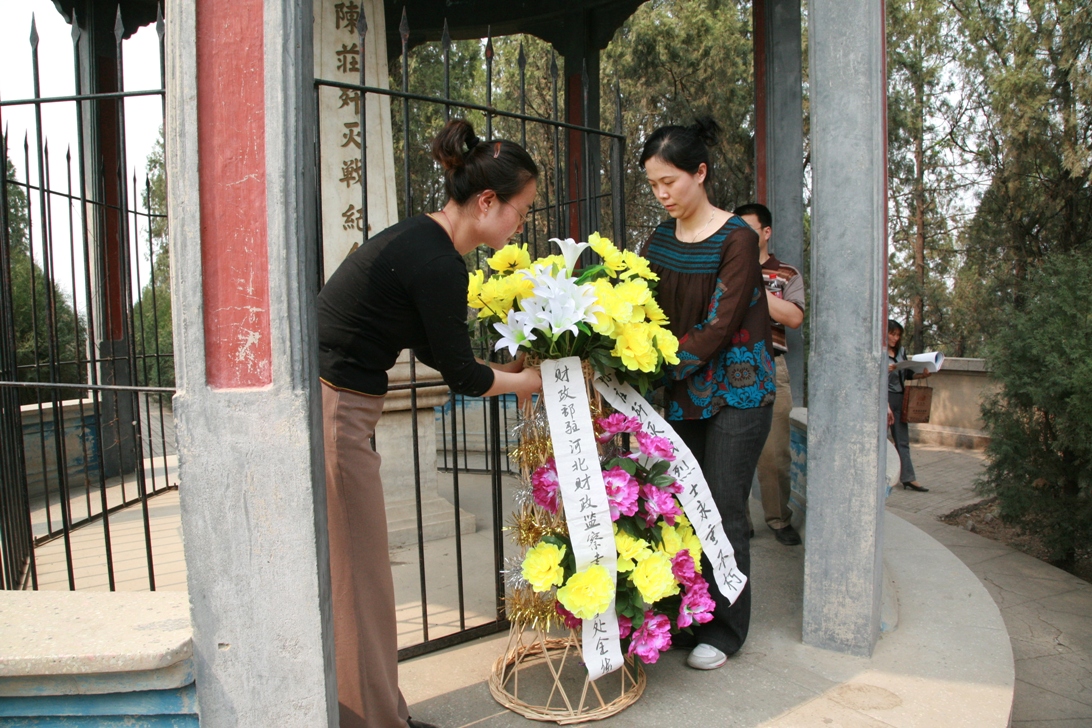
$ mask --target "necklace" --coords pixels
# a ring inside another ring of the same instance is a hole
[[[714,209],[705,225],[694,235],[692,240],[679,242],[686,242],[693,243],[698,242],[701,238],[701,236],[711,223],[712,223],[717,211],[714,207]]]

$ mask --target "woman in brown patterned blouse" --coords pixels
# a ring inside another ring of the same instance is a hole
[[[656,298],[670,319],[672,332],[680,339],[679,364],[669,369],[665,389],[666,416],[700,463],[721,515],[725,533],[733,546],[740,571],[749,576],[749,531],[746,514],[752,478],[770,426],[775,389],[769,314],[760,267],[757,235],[744,221],[710,202],[711,165],[708,148],[718,142],[719,126],[707,117],[690,126],[666,126],[655,131],[646,142],[640,160],[653,191],[671,218],[660,224],[641,249],[660,279]],[[715,669],[743,646],[749,626],[751,593],[749,582],[733,605],[710,583],[710,590],[717,604],[713,621],[695,627],[696,644],[687,661],[696,669]]]

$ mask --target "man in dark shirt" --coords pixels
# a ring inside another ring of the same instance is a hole
[[[785,327],[797,328],[802,324],[805,304],[803,277],[797,269],[780,261],[769,252],[769,241],[772,235],[772,216],[768,208],[758,202],[737,207],[734,211],[759,234],[759,256],[770,314],[776,372],[776,392],[771,429],[758,464],[757,470],[766,522],[779,542],[786,545],[797,545],[801,543],[799,535],[791,525],[792,512],[788,505],[791,485],[789,469],[791,462],[789,435],[789,417],[792,406],[791,385],[788,368],[784,355],[787,351]]]

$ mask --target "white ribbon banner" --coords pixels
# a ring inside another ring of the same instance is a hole
[[[604,484],[580,359],[575,356],[557,360],[544,360],[541,366],[544,401],[548,418],[564,512],[578,572],[597,564],[607,569],[612,585],[617,581],[616,551],[608,499]],[[615,603],[613,597],[607,610],[593,619],[583,620],[582,639],[584,659],[591,681],[616,670],[623,665]]]
[[[669,439],[674,446],[676,457],[667,472],[685,487],[678,498],[699,539],[703,550],[713,567],[716,587],[733,604],[745,586],[747,578],[738,568],[733,549],[723,530],[721,517],[699,464],[689,449],[675,431],[633,387],[622,382],[612,373],[597,376],[594,386],[613,408],[629,417],[637,418],[649,434]]]

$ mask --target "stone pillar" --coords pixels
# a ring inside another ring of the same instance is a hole
[[[453,504],[440,496],[438,490],[436,427],[434,407],[442,406],[450,400],[448,386],[421,388],[416,396],[417,418],[417,449],[415,462],[412,405],[410,389],[393,389],[385,398],[382,417],[376,428],[376,450],[382,458],[381,468],[390,547],[394,548],[417,543],[417,502],[415,480],[419,474],[423,541],[429,541],[454,536],[456,531],[455,509]],[[411,380],[409,353],[404,351],[396,365],[387,375],[391,387],[408,384]],[[413,372],[418,382],[442,380],[440,373],[417,362]],[[476,518],[471,512],[460,509],[460,532],[467,535],[476,531]]]
[[[814,0],[809,6],[810,95],[813,178],[808,450],[808,539],[805,563],[803,635],[805,643],[858,655],[870,655],[879,631],[886,406],[886,369],[883,354],[886,235],[885,224],[886,193],[884,6],[868,0]]]
[[[765,204],[771,209],[774,221],[770,249],[780,260],[804,271],[803,251],[804,219],[803,188],[803,126],[801,0],[766,0],[761,3],[765,24],[765,99],[766,114],[765,157]],[[786,330],[789,353],[786,357],[793,387],[793,407],[804,407],[804,342],[801,328]]]
[[[175,405],[180,466],[180,491],[201,725],[206,727],[337,726],[338,714],[331,625],[326,514],[313,300],[318,280],[314,159],[315,141],[311,3],[282,0],[168,0],[166,153],[167,157],[177,385]]]
[[[361,129],[360,94],[353,90],[324,87],[319,90],[320,167],[322,199],[323,280],[327,280],[346,257],[368,237],[394,224],[398,220],[396,180],[389,96],[370,94],[364,98],[365,118]],[[381,0],[316,0],[314,4],[314,71],[317,78],[359,84],[361,65],[357,25],[359,14],[363,12],[367,25],[363,56],[364,85],[388,89],[387,43],[384,6]],[[368,235],[364,230],[362,210],[364,166],[366,166]],[[366,161],[362,163],[362,151],[366,151]]]

